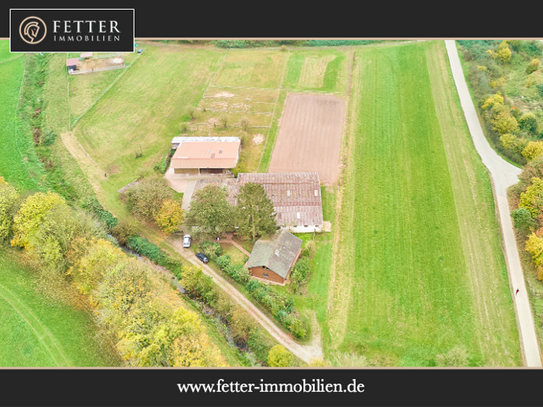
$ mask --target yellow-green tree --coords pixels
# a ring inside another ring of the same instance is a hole
[[[161,229],[161,230],[167,234],[170,234],[178,231],[184,220],[185,215],[180,203],[176,201],[169,199],[164,200],[160,209],[158,213],[155,218],[155,222]]]
[[[32,249],[31,240],[32,236],[36,233],[48,213],[54,208],[67,206],[65,200],[58,194],[51,192],[44,193],[38,192],[25,200],[14,218],[13,231],[14,229],[14,237],[11,242],[11,246],[19,246],[28,249]]]
[[[526,242],[525,249],[527,251],[532,255],[532,260],[535,265],[539,266],[543,265],[543,239],[539,237],[534,233],[532,233]]]
[[[500,137],[500,141],[502,145],[505,149],[511,150],[514,148],[517,137],[515,135],[509,134],[505,134]]]
[[[531,180],[531,185],[527,188],[525,192],[521,193],[520,196],[519,208],[525,208],[529,210],[533,218],[537,218],[539,215],[543,206],[543,179],[534,176]]]
[[[72,276],[79,290],[86,294],[90,294],[96,287],[108,271],[112,267],[125,262],[127,258],[122,250],[115,246],[110,242],[103,239],[94,239],[78,238],[74,241],[73,248],[74,265],[69,269],[68,274]]]
[[[268,365],[272,367],[288,367],[292,365],[294,360],[293,355],[282,345],[279,344],[272,347],[269,352],[268,357]]]
[[[500,111],[495,118],[491,120],[492,128],[496,131],[501,135],[518,131],[519,127],[517,121],[509,112],[505,111]]]
[[[540,60],[536,58],[534,58],[530,63],[527,68],[526,71],[527,74],[531,74],[532,73],[540,68],[541,64]]]
[[[503,105],[504,103],[504,99],[500,92],[497,93],[485,99],[481,106],[483,110],[487,110],[492,108],[496,105]]]
[[[543,154],[543,143],[538,141],[530,141],[526,147],[522,152],[522,154],[526,159],[530,161],[540,155]]]
[[[507,46],[500,49],[496,52],[497,57],[504,63],[508,63],[511,61],[512,53],[510,49]]]
[[[6,241],[9,237],[11,230],[13,222],[13,212],[14,208],[19,196],[15,188],[5,181],[3,177],[0,177],[0,242]]]

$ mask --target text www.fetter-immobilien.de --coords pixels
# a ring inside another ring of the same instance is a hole
[[[261,379],[259,383],[243,383],[231,381],[228,382],[223,379],[219,379],[216,383],[177,383],[178,388],[181,393],[197,393],[201,392],[208,393],[238,393],[257,392],[264,393],[268,392],[291,393],[341,393],[345,392],[354,393],[363,393],[366,386],[362,383],[358,383],[354,378],[351,383],[345,385],[341,383],[327,383],[322,379],[317,379],[307,380],[303,378],[301,382],[291,383],[268,383]]]

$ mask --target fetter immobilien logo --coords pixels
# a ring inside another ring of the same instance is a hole
[[[134,22],[135,16],[135,9],[10,9],[10,52],[134,52],[135,26]]]

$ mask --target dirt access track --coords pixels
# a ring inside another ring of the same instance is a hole
[[[344,110],[344,102],[341,98],[325,95],[295,94],[288,94],[286,104],[268,172],[272,173],[285,172],[318,172],[321,183],[325,185],[333,185],[337,180],[339,173],[339,162]]]

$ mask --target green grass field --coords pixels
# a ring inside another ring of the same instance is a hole
[[[0,336],[3,340],[0,349],[0,367],[40,367],[45,366],[58,367],[85,366],[118,366],[120,362],[104,339],[100,339],[90,314],[44,297],[36,288],[36,280],[31,270],[19,264],[14,254],[7,250],[0,248],[0,317]]]
[[[320,49],[316,50],[297,50],[291,51],[289,60],[287,73],[285,79],[284,87],[288,88],[293,91],[308,91],[333,92],[344,92],[346,86],[347,64],[347,53],[330,49]]]
[[[518,335],[503,255],[500,249],[498,227],[495,219],[493,198],[489,178],[474,149],[457,101],[442,41],[385,48],[368,48],[357,51],[350,116],[351,126],[347,149],[348,158],[337,224],[333,266],[330,275],[326,335],[326,351],[355,352],[366,356],[373,364],[391,366],[433,366],[436,355],[446,353],[457,345],[468,350],[471,365],[492,366],[518,366],[521,362]]]
[[[33,143],[28,124],[21,121],[19,116],[18,99],[23,77],[25,62],[25,57],[10,58],[8,41],[0,41],[0,60],[4,59],[6,62],[0,64],[0,109],[0,162],[0,176],[19,189],[27,189],[40,190],[43,186],[43,169],[33,149]]]
[[[282,75],[286,59],[288,58],[288,53],[275,50],[249,49],[251,50],[239,50],[229,51],[217,76],[213,84],[217,86],[267,88],[276,89],[280,87]]]

